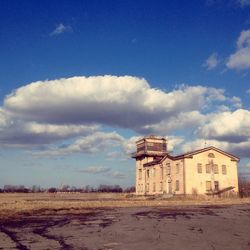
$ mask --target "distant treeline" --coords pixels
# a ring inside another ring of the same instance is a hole
[[[240,197],[244,198],[245,197],[250,197],[250,181],[248,177],[244,176],[240,176],[239,181],[239,193]]]
[[[0,193],[32,193],[47,192],[51,193],[60,192],[77,192],[84,193],[99,192],[120,193],[124,192],[128,193],[135,192],[135,187],[131,187],[125,188],[124,189],[118,185],[109,185],[102,184],[97,187],[98,188],[88,185],[82,188],[78,188],[74,186],[64,185],[62,187],[58,188],[54,187],[46,188],[42,188],[39,186],[35,185],[29,188],[24,186],[25,185],[6,185],[2,188],[0,188]]]

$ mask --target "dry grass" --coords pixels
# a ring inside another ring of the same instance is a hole
[[[246,198],[242,199],[238,198],[227,198],[221,199],[209,197],[196,197],[183,198],[177,197],[169,199],[148,199],[144,197],[135,197],[127,198],[126,194],[110,194],[104,193],[76,194],[62,193],[52,194],[40,193],[38,194],[0,194],[0,219],[16,216],[21,216],[39,214],[76,214],[88,212],[92,209],[103,208],[128,207],[146,207],[151,206],[155,207],[172,206],[186,206],[209,205],[222,205],[245,204],[250,204],[250,198]]]

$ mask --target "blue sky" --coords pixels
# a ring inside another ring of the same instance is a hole
[[[128,156],[134,150],[135,140],[144,135],[153,134],[168,137],[168,149],[174,154],[199,148],[205,145],[214,145],[241,157],[239,172],[250,172],[250,0],[164,1],[15,1],[2,0],[0,4],[0,168],[0,187],[9,184],[40,185],[44,187],[66,184],[78,186],[106,184],[119,184],[124,187],[134,185],[134,161]]]

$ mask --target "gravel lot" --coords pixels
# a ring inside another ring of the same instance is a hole
[[[198,205],[183,205],[135,207],[109,207],[81,209],[74,206],[70,208],[56,208],[58,209],[44,208],[38,210],[34,213],[27,212],[23,212],[11,217],[2,218],[0,226],[0,249],[32,249],[36,250],[43,249],[109,249],[150,250],[155,249],[230,249],[234,250],[241,249],[250,249],[250,203],[245,204],[223,205],[202,204]]]

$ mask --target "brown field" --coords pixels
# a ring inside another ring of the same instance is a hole
[[[228,249],[250,249],[249,233],[250,229],[250,198],[241,199],[235,198],[221,199],[209,197],[160,199],[129,197],[125,194],[92,193],[88,194],[73,193],[59,193],[53,194],[41,193],[39,194],[0,194],[0,249],[131,249]]]
[[[26,194],[20,193],[4,193],[0,195],[0,218],[6,218],[30,213],[34,214],[43,210],[60,210],[62,214],[64,209],[66,214],[70,209],[75,211],[81,212],[85,210],[96,208],[130,207],[155,207],[165,206],[212,205],[222,205],[245,204],[250,204],[250,197],[241,199],[237,198],[226,198],[198,197],[186,198],[180,197],[164,199],[156,198],[156,199],[141,197],[132,197],[128,198],[129,195],[122,193],[54,193],[30,193]]]

